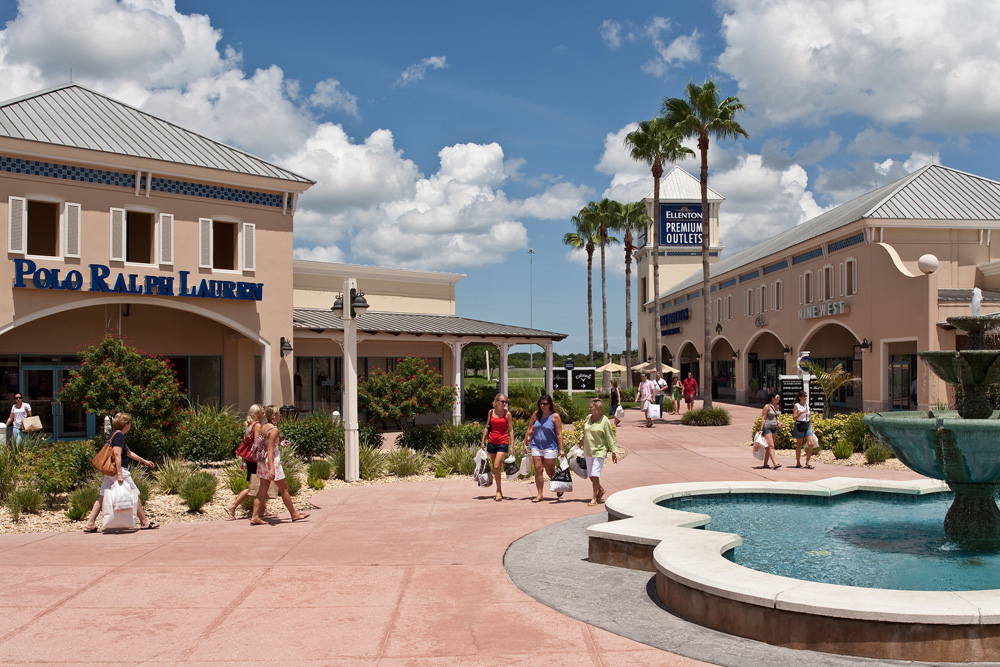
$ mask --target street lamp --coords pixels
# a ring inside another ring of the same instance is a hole
[[[356,280],[348,277],[344,282],[343,293],[337,297],[331,310],[343,320],[344,332],[343,359],[344,388],[342,406],[345,435],[345,481],[352,482],[360,478],[359,459],[358,405],[357,396],[357,318],[365,313],[369,307],[363,293],[358,290]],[[347,295],[348,304],[345,308],[344,295]]]
[[[529,328],[533,328],[533,256],[535,253],[534,249],[529,248],[527,252],[529,256]],[[533,344],[531,344],[529,348],[529,377],[531,377],[531,373],[533,370]]]

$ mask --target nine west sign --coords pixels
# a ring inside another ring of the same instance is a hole
[[[75,269],[63,273],[63,269],[38,268],[33,260],[15,259],[15,278],[13,288],[25,288],[31,286],[42,289],[119,293],[123,294],[169,296],[262,301],[263,293],[263,283],[189,278],[190,272],[181,270],[177,276],[144,275],[119,272],[113,273],[110,267],[99,264],[90,264],[86,273]]]

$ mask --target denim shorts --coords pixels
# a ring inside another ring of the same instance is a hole
[[[504,453],[508,453],[509,449],[509,444],[496,444],[488,443],[486,449],[489,454]]]
[[[796,422],[793,429],[793,437],[796,439],[803,439],[814,435],[811,424],[810,422]],[[801,428],[804,423],[805,428]]]
[[[766,436],[766,435],[771,434],[776,434],[777,432],[777,428],[765,427],[764,427],[762,431],[762,434]]]

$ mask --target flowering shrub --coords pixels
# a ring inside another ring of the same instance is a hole
[[[456,395],[454,386],[442,386],[442,376],[423,358],[408,357],[397,360],[396,369],[391,373],[376,369],[369,377],[359,384],[358,393],[360,406],[367,410],[370,419],[377,419],[383,422],[394,421],[402,428],[404,420],[414,421],[417,415],[450,411]]]

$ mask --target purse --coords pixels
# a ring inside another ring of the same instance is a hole
[[[110,442],[106,442],[96,455],[92,459],[92,463],[96,469],[106,476],[116,476],[117,472],[117,467],[115,463],[113,452]]]
[[[30,416],[22,419],[21,426],[21,431],[28,433],[40,431],[42,427],[41,421],[39,416]]]
[[[253,431],[251,428],[235,451],[236,455],[247,461],[255,461],[252,452],[252,447],[254,439]]]

